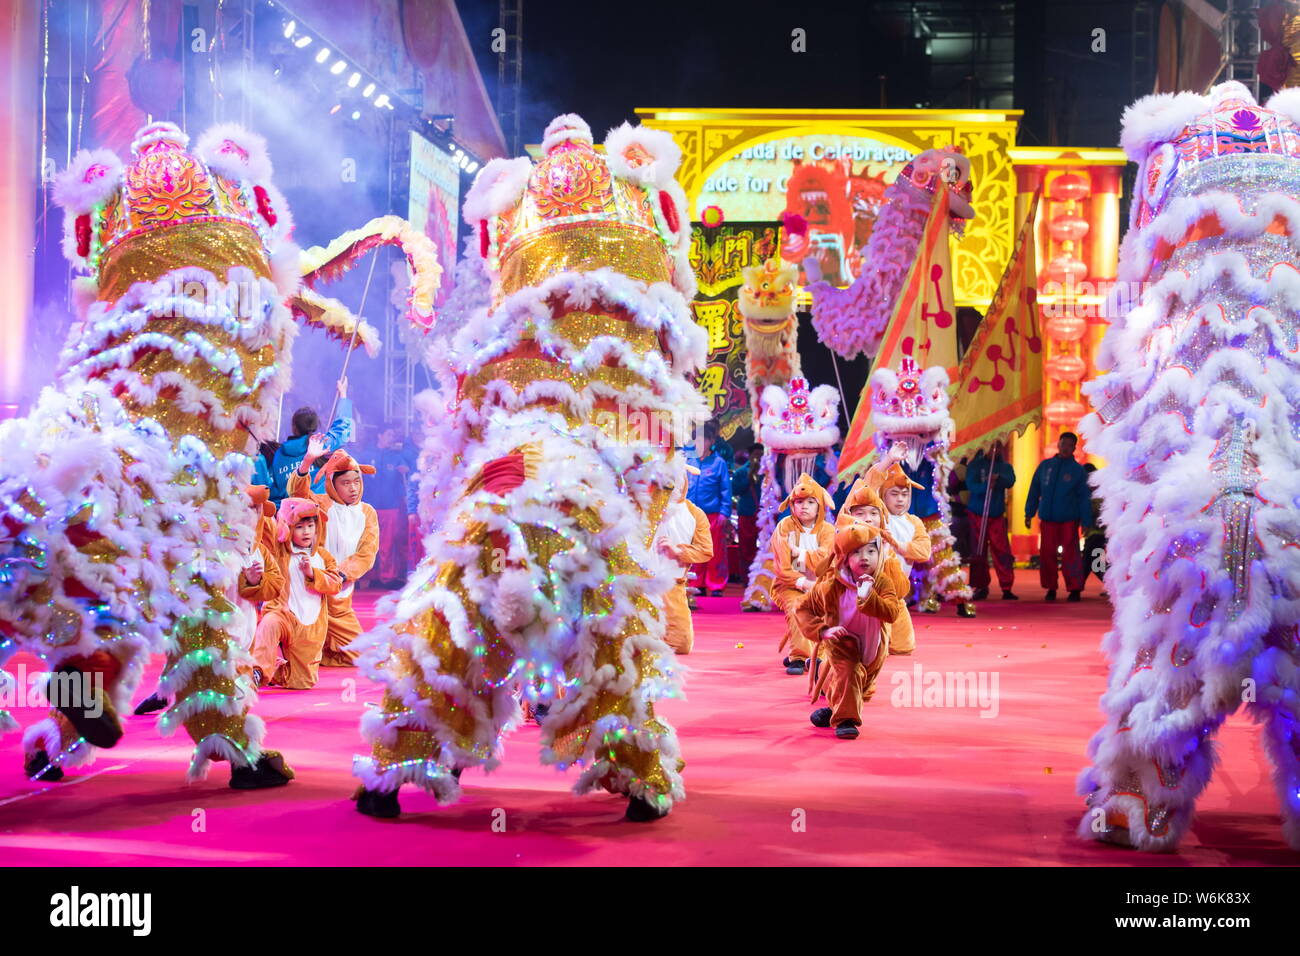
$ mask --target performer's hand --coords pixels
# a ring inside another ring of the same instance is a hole
[[[308,467],[318,459],[324,455],[328,449],[328,439],[326,435],[318,432],[310,436],[307,449],[303,459],[303,466]]]
[[[802,265],[807,281],[810,283],[821,281],[823,277],[822,270],[820,262],[816,256],[808,256],[802,261]]]
[[[348,390],[348,380],[346,376],[341,376],[336,385],[337,394],[341,398],[346,398]]]
[[[673,560],[678,560],[678,549],[666,540],[661,540],[658,545],[660,553]]]
[[[823,635],[823,640],[835,642],[843,639],[849,637],[849,632],[844,626],[836,626],[826,630]]]
[[[802,591],[806,592],[810,590],[813,585],[813,582],[805,576],[800,576],[796,582],[796,586]]]
[[[250,586],[257,586],[263,578],[263,568],[261,562],[257,561],[245,569],[244,574],[245,579]]]
[[[299,569],[307,581],[313,580],[314,576],[314,569],[308,557],[304,555],[299,557]]]
[[[888,457],[891,462],[901,462],[907,457],[907,447],[902,441],[896,441],[889,447]]]
[[[859,584],[857,590],[857,595],[859,599],[865,599],[870,593],[874,585],[874,578],[870,575],[866,575]]]

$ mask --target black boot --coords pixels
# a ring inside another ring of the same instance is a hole
[[[1003,590],[1001,597],[1003,601],[1014,601],[1019,600],[1019,597],[1010,590]]]
[[[1067,601],[1072,603],[1081,601],[1081,592],[1077,590],[1073,590],[1068,593]]]
[[[533,719],[534,723],[540,726],[550,710],[550,704],[538,704],[533,707]],[[459,779],[459,769],[455,773]]]
[[[169,702],[167,698],[156,693],[149,696],[138,705],[133,712],[135,716],[143,716],[151,714],[166,708]]]
[[[233,767],[229,784],[231,788],[241,790],[263,789],[285,785],[295,777],[294,771],[285,762],[281,754],[275,751],[265,751],[254,766]]]
[[[624,819],[633,822],[651,822],[662,818],[668,815],[670,809],[662,809],[643,798],[630,796]]]
[[[989,589],[986,587],[982,587],[974,590],[972,596],[972,600],[977,601],[981,601],[986,600],[989,596]]]
[[[793,676],[805,675],[807,664],[805,660],[800,660],[790,659],[789,663],[786,667],[786,673]]]
[[[370,790],[363,787],[356,792],[356,809],[363,814],[378,818],[390,819],[397,818],[401,812],[396,789],[389,791],[380,791]]]
[[[973,618],[977,615],[973,604],[968,602],[962,602],[957,604],[957,616],[964,618]]]
[[[856,739],[861,735],[857,725],[847,720],[840,723],[835,730],[835,736],[840,739],[844,739],[849,740]]]
[[[831,725],[832,709],[828,707],[823,707],[812,712],[809,719],[813,726],[821,728],[829,728]]]
[[[65,775],[63,769],[58,765],[51,762],[45,750],[41,749],[29,755],[24,762],[24,773],[29,779],[50,782],[57,782],[62,780]]]
[[[123,729],[109,696],[102,686],[97,686],[92,674],[90,701],[81,701],[78,706],[71,700],[62,700],[56,709],[67,718],[79,735],[94,747],[111,748],[123,737]],[[85,672],[71,665],[64,665],[56,670],[53,676],[70,675],[78,689],[77,693],[58,695],[76,699],[81,697],[80,690],[85,687]]]
[[[1056,589],[1050,589],[1045,592],[1044,600],[1050,602],[1055,602],[1057,598],[1057,593]]]

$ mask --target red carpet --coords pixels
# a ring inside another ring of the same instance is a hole
[[[505,766],[491,776],[467,771],[463,803],[440,810],[429,796],[405,787],[401,821],[379,821],[358,815],[351,806],[350,759],[358,749],[357,716],[378,691],[350,670],[329,670],[313,692],[264,692],[258,711],[269,724],[268,744],[285,752],[299,779],[280,790],[241,793],[226,788],[228,769],[218,764],[207,782],[186,786],[187,738],[159,738],[152,718],[130,718],[126,739],[92,766],[49,786],[24,781],[18,733],[0,740],[0,858],[8,865],[545,864],[1192,865],[1295,864],[1298,858],[1281,843],[1278,811],[1266,761],[1252,725],[1239,717],[1221,735],[1223,763],[1202,800],[1192,833],[1176,856],[1151,856],[1079,842],[1071,833],[1082,808],[1072,789],[1087,740],[1096,727],[1105,671],[1097,650],[1110,610],[1093,586],[1081,605],[1043,604],[1032,572],[1021,572],[1021,603],[986,602],[976,620],[918,615],[918,652],[888,661],[876,700],[866,708],[863,738],[847,743],[809,725],[804,679],[784,676],[774,653],[782,620],[775,614],[741,614],[737,597],[701,600],[686,699],[663,707],[682,737],[689,798],[667,819],[651,826],[622,823],[623,798],[568,795],[566,777],[536,763],[537,727],[524,726],[507,742]],[[892,707],[893,673],[928,670],[996,673],[1000,692],[996,717],[980,718],[978,708]],[[42,715],[21,708],[15,714],[26,726]]]

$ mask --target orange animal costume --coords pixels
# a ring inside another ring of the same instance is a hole
[[[316,685],[328,624],[326,598],[339,592],[343,582],[333,558],[321,543],[326,528],[318,505],[310,500],[290,497],[282,500],[277,517],[275,542],[272,555],[285,581],[281,596],[267,603],[256,633],[252,655],[268,684],[294,689],[307,689]],[[316,543],[308,559],[314,570],[313,580],[308,581],[299,567],[298,556],[308,553],[292,544],[292,530],[303,518],[314,518],[317,526]]]
[[[834,544],[835,530],[827,519],[834,505],[829,495],[809,474],[802,474],[781,506],[781,510],[789,510],[797,499],[812,498],[817,502],[817,513],[811,528],[804,527],[792,513],[780,521],[772,536],[772,548],[775,561],[773,600],[786,614],[787,627],[778,651],[790,645],[790,662],[807,661],[814,653],[814,644],[802,635],[795,618],[797,606],[812,585],[820,569],[824,566]]]
[[[886,508],[883,513],[885,526],[897,550],[897,560],[902,572],[902,578],[899,595],[906,605],[906,597],[910,590],[910,577],[912,565],[929,561],[932,551],[930,536],[921,519],[909,513],[894,516]],[[909,479],[899,464],[879,462],[868,471],[866,482],[883,501],[884,493],[891,487],[920,488],[917,483]],[[890,628],[888,637],[890,653],[907,654],[915,650],[915,634],[910,612],[905,608]]]
[[[664,606],[665,620],[665,642],[678,654],[689,654],[693,648],[693,627],[686,589],[687,575],[693,565],[709,561],[713,554],[712,535],[706,514],[690,501],[680,498],[669,506],[659,528],[656,543],[665,542],[679,549],[677,562],[682,568],[676,584],[665,596]],[[685,482],[678,486],[684,490]]]
[[[360,500],[354,505],[344,504],[334,487],[335,475],[355,470],[360,475],[376,473],[374,466],[360,464],[349,454],[341,449],[334,452],[322,468],[327,494],[311,492],[311,477],[295,470],[290,477],[288,489],[290,495],[316,502],[325,520],[324,548],[338,562],[338,570],[345,578],[342,589],[328,600],[328,622],[321,664],[325,666],[353,666],[357,655],[348,645],[363,632],[351,603],[354,586],[374,566],[379,545],[379,526],[377,513],[371,505]]]
[[[230,629],[231,634],[245,651],[250,651],[253,645],[258,624],[258,605],[280,598],[284,592],[285,580],[279,564],[274,557],[275,523],[276,508],[269,500],[269,489],[264,486],[246,486],[245,491],[251,500],[258,518],[253,547],[246,559],[237,580],[235,606],[235,619]],[[250,584],[247,575],[251,567],[260,562],[262,573],[257,584]]]
[[[837,727],[844,722],[861,725],[861,703],[870,699],[875,681],[889,653],[884,627],[907,612],[884,563],[890,543],[888,533],[868,524],[855,522],[835,533],[833,558],[830,565],[798,607],[795,615],[805,640],[822,642],[826,652],[827,663],[813,692],[814,702],[824,689],[831,708],[831,724]],[[863,597],[848,573],[847,562],[849,556],[876,538],[882,541],[882,565],[868,593]],[[826,632],[833,627],[845,627],[851,637],[825,641]]]

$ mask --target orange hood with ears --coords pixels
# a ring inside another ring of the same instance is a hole
[[[813,526],[815,530],[823,522],[829,520],[829,515],[834,510],[833,501],[827,491],[821,486],[807,473],[801,474],[794,487],[780,506],[781,511],[789,511],[795,499],[812,498],[818,502],[818,511]]]
[[[858,520],[839,529],[835,536],[832,566],[837,572],[844,564],[850,555],[871,541],[877,539],[881,540],[881,561],[877,575],[884,570],[885,563],[891,553],[890,549],[897,549],[894,541],[888,532],[876,526]]]
[[[276,505],[269,500],[270,489],[266,486],[256,485],[248,485],[243,488],[252,503],[253,509],[262,517],[274,519],[276,515]]]
[[[346,451],[339,449],[334,452],[326,462],[322,469],[322,473],[324,477],[326,492],[330,499],[341,504],[343,503],[335,491],[333,481],[336,474],[352,471],[356,471],[361,475],[372,475],[376,473],[375,467],[371,465],[362,465]],[[362,479],[362,496],[364,496],[364,479]]]
[[[864,478],[859,477],[855,482],[844,502],[836,519],[837,529],[863,519],[856,518],[850,513],[852,509],[863,506],[874,506],[880,511],[882,525],[887,514],[883,501],[880,496],[867,482]]]
[[[322,517],[319,507],[313,500],[289,497],[281,501],[276,519],[276,540],[282,544],[291,544],[291,536],[293,527],[304,518],[314,518],[317,525],[316,546],[322,546],[324,538],[324,529]]]
[[[899,463],[894,462],[883,473],[877,472],[873,482],[875,491],[882,495],[885,490],[895,487],[910,487],[916,489],[925,487],[909,479]]]

